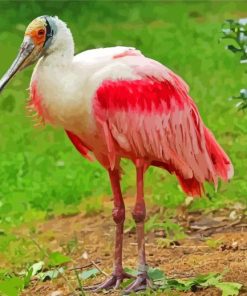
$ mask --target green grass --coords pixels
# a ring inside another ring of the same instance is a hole
[[[236,93],[246,84],[246,77],[236,57],[225,49],[225,42],[219,43],[221,25],[226,18],[240,18],[242,11],[247,11],[247,4],[240,2],[170,2],[166,3],[156,2],[76,2],[70,1],[63,5],[59,2],[46,1],[10,2],[0,1],[0,76],[4,73],[14,58],[21,42],[26,25],[36,16],[45,14],[58,16],[67,22],[73,33],[77,52],[91,48],[109,46],[124,45],[137,47],[146,55],[162,62],[184,78],[191,87],[190,93],[196,102],[206,124],[215,134],[218,140],[230,156],[235,167],[235,176],[231,184],[223,184],[217,194],[208,185],[209,199],[196,200],[191,209],[200,209],[225,206],[229,202],[239,201],[247,203],[247,151],[247,115],[237,111],[233,103],[226,99]],[[13,242],[7,234],[14,225],[46,218],[57,213],[76,211],[79,203],[90,203],[102,196],[111,195],[107,174],[97,163],[89,163],[76,152],[62,130],[49,127],[34,128],[32,120],[26,114],[25,107],[28,95],[27,90],[32,69],[28,69],[17,75],[0,97],[0,176],[1,180],[0,197],[0,219],[1,227],[6,234],[0,238],[0,247],[9,245],[9,240]],[[175,178],[160,170],[151,168],[146,175],[146,194],[154,203],[164,207],[175,207],[183,202],[184,197]],[[134,169],[131,164],[124,162],[125,175],[123,179],[123,192],[134,193],[135,180]]]

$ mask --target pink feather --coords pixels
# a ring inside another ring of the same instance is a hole
[[[81,155],[90,161],[94,160],[93,159],[89,153],[90,149],[83,143],[81,139],[71,132],[66,130],[67,131],[65,131],[67,135],[75,147]]]
[[[156,62],[143,57],[135,56],[135,65],[132,65],[135,72],[142,75],[141,79],[131,80],[104,81],[97,91],[94,101],[94,114],[100,130],[103,125],[102,135],[108,145],[108,156],[112,168],[114,159],[113,155],[128,157],[134,161],[141,158],[145,160],[147,165],[152,165],[161,167],[176,175],[184,191],[193,196],[200,195],[204,192],[203,185],[205,181],[213,182],[217,188],[218,178],[227,180],[232,177],[233,169],[230,160],[209,131],[204,125],[196,106],[188,94],[188,87],[185,82],[171,71]],[[140,64],[136,66],[136,59],[147,59],[147,64]],[[131,65],[131,57],[128,57]]]

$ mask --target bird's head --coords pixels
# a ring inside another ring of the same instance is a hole
[[[18,55],[12,64],[9,69],[0,81],[0,92],[11,78],[19,71],[34,63],[41,57],[47,54],[51,51],[54,44],[54,41],[57,34],[59,24],[63,23],[66,28],[66,25],[56,17],[46,16],[40,16],[32,21],[27,27],[24,36],[23,44],[22,42]]]

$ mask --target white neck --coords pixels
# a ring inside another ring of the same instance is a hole
[[[45,54],[38,63],[32,76],[31,87],[35,81],[37,85],[37,91],[33,92],[41,95],[42,104],[45,120],[49,121],[53,124],[75,132],[77,134],[93,129],[88,127],[91,122],[91,105],[89,100],[85,101],[83,93],[84,85],[84,76],[81,70],[81,67],[77,67],[73,61],[74,55],[74,44],[71,32],[70,31],[63,22],[57,19],[56,22],[57,30],[50,45],[47,49]]]
[[[53,38],[55,38],[54,39],[43,57],[41,63],[46,65],[53,66],[66,66],[71,63],[74,55],[74,43],[73,38],[71,32],[67,27],[65,23],[60,20],[61,19],[56,18],[56,21],[57,31]]]

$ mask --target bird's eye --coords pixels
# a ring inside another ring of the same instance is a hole
[[[40,29],[38,32],[38,36],[43,36],[45,34],[45,30],[44,29]]]

